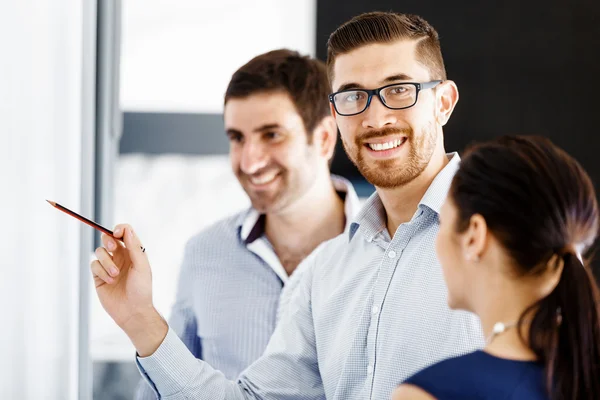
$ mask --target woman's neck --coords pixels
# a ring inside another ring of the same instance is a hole
[[[536,360],[535,354],[529,347],[528,342],[530,315],[520,321],[523,312],[537,300],[526,287],[504,279],[499,279],[487,287],[482,287],[479,293],[479,301],[474,303],[478,305],[474,310],[480,318],[486,343],[484,350],[489,353],[502,358],[525,360]],[[503,324],[504,329],[497,329],[502,327],[498,324]]]
[[[527,343],[528,341],[528,326],[525,322],[520,328],[523,335],[523,340],[519,335],[519,327],[515,326],[507,329],[503,333],[493,336],[491,340],[485,346],[484,351],[497,357],[516,360],[537,360],[537,356],[530,348]]]

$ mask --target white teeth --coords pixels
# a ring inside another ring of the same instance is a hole
[[[274,174],[270,174],[257,177],[251,177],[249,178],[252,184],[259,185],[263,185],[269,183],[274,180],[277,175],[277,173],[272,173]]]
[[[368,146],[373,150],[377,151],[381,151],[391,149],[397,147],[403,143],[405,139],[398,139],[389,142],[383,143],[375,143],[373,144],[369,143]]]

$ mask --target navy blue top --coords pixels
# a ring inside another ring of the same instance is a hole
[[[506,400],[513,399],[542,400],[550,400],[545,388],[545,376],[543,364],[533,361],[520,361],[500,358],[480,350],[461,356],[445,360],[426,368],[407,379],[404,383],[416,385],[426,391],[439,400],[470,400],[483,399],[490,400],[499,399]]]

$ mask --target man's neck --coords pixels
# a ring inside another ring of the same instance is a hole
[[[415,213],[419,203],[434,179],[437,175],[448,163],[448,159],[442,147],[437,149],[424,171],[417,177],[407,184],[393,188],[376,188],[378,194],[381,200],[387,215],[387,227],[390,237],[393,237],[397,229],[401,224],[409,221]]]
[[[299,263],[315,249],[319,244],[340,234],[344,231],[345,224],[344,203],[336,192],[329,175],[317,180],[310,190],[291,206],[282,213],[266,214],[265,234],[273,246],[275,251],[288,275],[292,273]]]

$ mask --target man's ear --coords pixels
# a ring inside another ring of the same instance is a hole
[[[333,116],[327,116],[322,119],[313,132],[313,142],[317,147],[320,155],[329,160],[333,155],[335,149],[337,138],[337,125]]]
[[[452,80],[442,81],[435,89],[436,95],[436,119],[439,125],[443,126],[447,123],[459,99],[459,95],[457,86]]]

